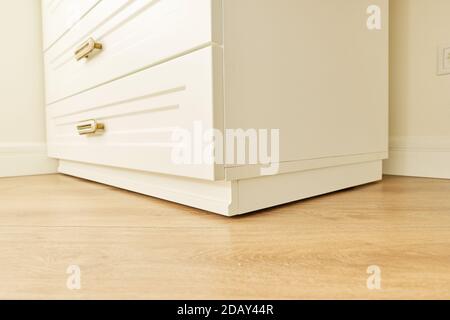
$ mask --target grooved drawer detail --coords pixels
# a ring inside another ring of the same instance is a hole
[[[50,155],[57,158],[139,170],[155,172],[213,180],[216,178],[214,164],[187,165],[174,163],[171,158],[174,141],[171,136],[177,128],[192,131],[195,122],[200,121],[206,129],[215,128],[214,118],[214,90],[220,90],[221,84],[215,82],[213,77],[214,59],[220,59],[221,48],[207,47],[190,54],[105,85],[54,104],[48,107],[48,126]],[[94,119],[105,125],[105,130],[101,135],[89,136],[80,136],[76,129],[78,122]]]
[[[176,0],[103,0],[45,54],[47,85],[47,104],[53,103],[95,87],[175,58],[209,45],[221,39],[214,39],[212,23],[217,19],[211,19],[212,6],[212,0],[198,0],[194,1]],[[89,39],[93,39],[102,45],[102,49],[92,55],[88,59],[76,60],[74,54],[77,48]]]

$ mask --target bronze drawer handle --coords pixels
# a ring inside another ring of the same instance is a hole
[[[96,49],[98,50],[102,50],[103,46],[101,43],[96,42],[93,38],[89,38],[86,42],[81,45],[75,52],[75,57],[78,62],[84,58],[89,58],[89,57]]]
[[[88,120],[86,121],[80,122],[77,126],[77,130],[80,136],[81,135],[89,135],[100,134],[104,132],[105,127],[103,123],[100,123],[95,120]]]

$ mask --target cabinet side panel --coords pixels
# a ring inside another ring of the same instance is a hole
[[[255,128],[280,129],[280,162],[381,152],[387,152],[388,127],[388,0],[375,0],[227,0],[224,4],[225,87],[225,128]],[[369,18],[368,9],[372,4],[381,9],[381,30],[368,30],[367,23]]]

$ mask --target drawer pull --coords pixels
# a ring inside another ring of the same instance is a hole
[[[101,43],[96,42],[93,38],[89,38],[86,42],[81,45],[75,52],[75,57],[78,62],[84,58],[88,58],[96,49],[100,51],[103,47]]]
[[[99,123],[95,120],[87,120],[89,121],[80,122],[77,126],[77,130],[80,136],[81,135],[89,135],[100,134],[104,132],[105,127],[103,123]]]

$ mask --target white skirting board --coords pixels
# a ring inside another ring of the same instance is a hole
[[[397,175],[423,177],[447,179],[450,179],[450,137],[397,137],[391,139],[389,160],[385,160],[383,169],[384,173],[390,175]]]
[[[43,144],[33,144],[0,144],[0,177],[10,177],[19,176],[36,175],[56,173],[57,171],[57,165],[58,161],[48,157],[47,152],[47,147]]]
[[[246,213],[335,191],[380,180],[382,179],[382,160],[312,170],[289,173],[273,176],[268,176],[242,180],[216,182],[134,171],[61,160],[59,168],[59,172],[106,184],[171,201],[227,216],[233,216]]]

